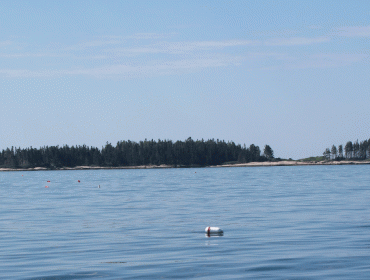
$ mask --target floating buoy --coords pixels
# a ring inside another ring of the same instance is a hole
[[[77,181],[80,183],[80,180]]]
[[[49,188],[49,186],[45,186],[45,188]]]
[[[217,227],[207,227],[206,226],[205,231],[208,235],[215,234],[217,234],[218,235],[223,233],[223,230]]]
[[[51,181],[46,181],[49,182]]]

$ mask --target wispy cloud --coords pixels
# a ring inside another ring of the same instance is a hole
[[[177,33],[169,33],[165,34],[155,33],[137,33],[130,36],[102,36],[98,37],[94,40],[90,41],[81,42],[77,44],[69,46],[64,48],[66,50],[83,50],[91,48],[96,48],[103,47],[111,45],[120,45],[124,44],[129,40],[155,40],[169,38],[175,35]]]
[[[309,38],[301,37],[295,37],[291,38],[280,38],[262,41],[260,40],[234,40],[212,41],[181,42],[162,42],[150,45],[127,48],[117,48],[108,50],[111,52],[115,52],[122,55],[139,54],[153,54],[157,53],[178,54],[182,54],[197,51],[211,51],[234,47],[246,47],[271,46],[269,47],[278,46],[289,46],[308,45],[328,42],[330,39],[326,37]]]
[[[13,42],[9,40],[5,40],[7,41],[0,41],[0,47],[8,46],[12,44]]]
[[[44,71],[35,71],[23,69],[18,70],[14,69],[0,69],[0,75],[3,75],[7,77],[43,77],[45,78],[63,75],[79,75],[92,76],[96,78],[105,78],[109,77],[114,78],[128,78],[148,76],[166,75],[180,73],[197,71],[205,68],[224,67],[232,65],[240,65],[244,58],[236,56],[214,56],[216,57],[184,59],[180,60],[153,61],[147,64],[138,64],[134,65],[130,64],[125,64],[107,65],[99,67],[70,69]]]
[[[198,50],[205,50],[220,49],[228,47],[247,46],[255,46],[259,44],[259,41],[255,40],[228,40],[224,41],[209,41],[187,42],[162,43],[160,45],[161,49],[166,51],[173,52],[182,52]]]
[[[27,58],[32,57],[36,58],[47,57],[66,57],[67,55],[58,54],[54,53],[34,53],[28,52],[24,53],[19,52],[15,53],[0,53],[0,58]]]
[[[147,63],[127,64],[122,63],[113,65],[108,64],[97,67],[54,70],[38,70],[16,69],[0,69],[0,75],[8,77],[47,78],[69,75],[74,76],[88,76],[100,79],[112,78],[115,79],[125,79],[141,77],[148,77],[164,75],[170,75],[195,72],[208,68],[213,68],[233,66],[239,66],[245,63],[249,65],[250,70],[256,69],[263,70],[287,70],[300,69],[341,67],[345,66],[368,59],[370,55],[362,54],[315,54],[306,56],[304,59],[287,53],[261,52],[252,52],[242,56],[237,56],[221,55],[210,57],[195,57],[186,59],[170,60],[160,60],[152,61]]]
[[[352,37],[370,37],[370,25],[368,26],[350,26],[346,27],[338,28],[334,31],[334,34],[341,36]]]
[[[135,34],[130,36],[126,36],[123,38],[132,39],[138,39],[136,40],[143,39],[162,39],[171,37],[177,34],[178,33],[137,33]]]
[[[103,39],[90,41],[79,43],[75,45],[69,46],[64,48],[64,50],[69,51],[78,51],[87,49],[92,48],[102,47],[110,45],[115,45],[124,43],[122,39],[117,39],[109,38],[107,39]]]
[[[0,75],[10,78],[49,78],[53,77],[60,76],[60,71],[50,70],[38,70],[18,69],[0,69]]]
[[[224,67],[232,65],[239,65],[243,59],[242,57],[232,56],[215,56],[217,57],[184,59],[179,60],[153,61],[147,64],[143,64],[131,65],[127,64],[111,65],[87,69],[79,69],[65,72],[72,75],[85,75],[92,76],[99,78],[110,76],[115,76],[121,78],[127,78],[141,76],[150,76],[174,74],[182,72],[190,72],[200,70],[205,68]]]
[[[35,63],[28,62],[21,67],[22,60],[18,60],[16,66],[20,68],[0,69],[0,75],[8,77],[52,77],[64,75],[84,75],[99,78],[120,78],[141,77],[200,71],[201,69],[243,65],[249,69],[293,69],[331,67],[338,67],[355,63],[364,59],[368,54],[320,54],[317,47],[313,48],[301,48],[305,46],[327,44],[333,41],[330,36],[303,37],[287,37],[285,33],[284,37],[261,38],[253,40],[242,39],[224,40],[184,41],[163,41],[176,34],[138,33],[131,36],[101,36],[91,40],[68,46],[36,47],[32,45],[33,52],[28,49],[26,53],[19,50],[11,50],[5,49],[0,52],[0,59],[25,58],[33,59]],[[370,27],[347,27],[341,30],[343,36],[351,36],[346,34],[356,34],[361,37],[370,32]],[[12,41],[2,41],[0,46],[12,45]],[[60,56],[64,59],[56,59]]]
[[[115,52],[123,54],[131,54],[129,53],[142,54],[146,53],[148,54],[153,53],[182,54],[195,51],[214,50],[221,49],[226,47],[247,46],[255,46],[259,44],[259,41],[245,40],[230,40],[226,41],[209,41],[187,42],[164,42],[156,43],[151,45],[135,47],[127,48],[119,48],[108,50]]]
[[[305,37],[293,37],[291,38],[278,38],[267,40],[263,43],[263,45],[268,46],[289,46],[308,45],[322,43],[329,42],[331,38],[325,37],[315,37],[311,38]]]
[[[283,69],[287,70],[302,69],[328,68],[334,68],[347,66],[352,64],[357,63],[369,58],[369,55],[365,54],[357,54],[335,53],[329,54],[315,54],[309,55],[302,59],[298,57],[292,56],[288,56],[284,58],[282,63],[277,64],[269,66],[262,68],[268,70],[279,70]]]

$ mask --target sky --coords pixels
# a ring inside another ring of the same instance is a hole
[[[362,141],[370,138],[370,1],[281,1],[277,0],[269,1],[152,1],[0,1],[0,150],[13,146],[22,148],[64,145],[86,145],[100,148],[108,142],[154,140],[218,139],[247,145],[256,144],[262,149],[266,144],[270,145],[276,157],[298,159],[322,154],[326,148],[357,140]]]

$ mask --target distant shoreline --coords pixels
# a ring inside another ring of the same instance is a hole
[[[353,160],[345,161],[297,161],[291,160],[293,161],[261,162],[238,163],[232,164],[228,164],[209,166],[203,166],[210,168],[235,167],[260,167],[283,166],[301,166],[324,165],[359,165],[370,164],[370,161],[357,161]],[[165,164],[157,166],[158,165],[125,166],[115,167],[88,166],[65,167],[52,169],[43,167],[27,168],[0,168],[0,172],[13,171],[49,171],[53,170],[57,171],[62,170],[100,170],[104,169],[108,170],[113,169],[152,169],[175,168],[198,168],[194,166],[181,166],[163,165]]]
[[[370,164],[370,161],[358,161],[354,160],[342,161],[304,161],[286,160],[288,161],[267,162],[269,161],[263,162],[252,162],[246,163],[234,164],[228,165],[230,164],[218,165],[214,167],[244,167],[273,166],[298,166],[319,165],[353,165],[353,164],[357,165]]]

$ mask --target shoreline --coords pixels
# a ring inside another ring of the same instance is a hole
[[[83,170],[122,169],[147,169],[180,168],[211,168],[234,167],[261,167],[284,166],[301,166],[324,165],[359,165],[370,164],[370,161],[362,161],[351,160],[347,161],[321,161],[317,162],[313,161],[289,161],[267,162],[253,162],[245,163],[227,164],[201,167],[197,166],[179,166],[165,165],[163,164],[158,166],[154,165],[128,166],[112,167],[90,166],[65,167],[52,169],[43,167],[25,168],[0,168],[0,172],[15,171],[46,171],[79,170]]]
[[[367,160],[361,161],[356,160],[342,161],[316,161],[318,162],[312,161],[297,161],[291,160],[293,161],[289,161],[267,162],[253,162],[236,164],[232,164],[228,165],[228,164],[214,166],[216,167],[256,167],[263,166],[267,167],[274,166],[302,166],[323,165],[359,165],[370,164],[370,161],[365,161]]]

